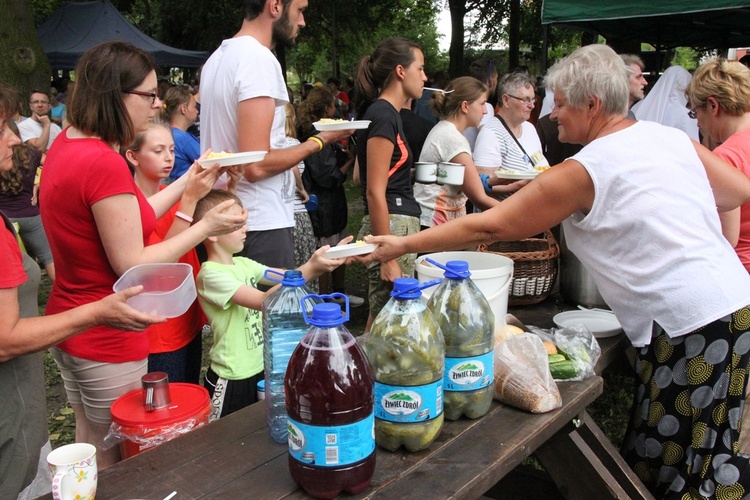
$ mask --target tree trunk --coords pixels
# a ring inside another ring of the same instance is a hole
[[[449,66],[448,71],[451,79],[459,77],[463,74],[464,58],[464,19],[466,12],[466,0],[449,0],[449,9],[451,20],[451,40],[449,50]]]
[[[3,56],[0,60],[0,81],[12,86],[19,92],[24,110],[28,114],[28,99],[33,89],[49,91],[51,83],[51,70],[48,60],[39,43],[37,36],[31,11],[26,0],[0,0],[0,52]]]
[[[509,44],[508,52],[509,62],[509,69],[512,70],[516,68],[520,65],[520,0],[511,0],[509,4],[509,22],[508,26]]]

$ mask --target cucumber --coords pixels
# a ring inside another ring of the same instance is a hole
[[[548,363],[551,364],[559,362],[566,361],[566,359],[564,355],[560,354],[551,354],[549,355],[548,356]]]
[[[554,379],[559,380],[565,380],[577,377],[577,372],[573,361],[566,360],[553,363],[549,364],[550,371]]]

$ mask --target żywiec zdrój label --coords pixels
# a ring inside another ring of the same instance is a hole
[[[295,459],[305,464],[326,467],[331,467],[352,464],[363,460],[373,453],[375,449],[374,428],[374,413],[367,417],[352,424],[337,426],[320,426],[304,424],[288,417],[288,440],[289,454]]]
[[[382,420],[400,423],[424,422],[435,418],[443,412],[443,381],[439,380],[429,384],[418,386],[395,386],[376,382],[374,387],[375,399],[375,417]]]
[[[494,373],[494,351],[491,350],[483,355],[463,358],[445,358],[445,366],[443,386],[444,390],[453,392],[474,391],[488,386],[493,383]]]

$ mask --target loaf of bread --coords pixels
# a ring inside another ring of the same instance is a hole
[[[528,333],[523,333],[509,338],[495,346],[494,357],[494,398],[499,401],[533,413],[544,413],[560,407],[562,402],[558,388],[549,371],[547,359],[547,350],[538,336]]]

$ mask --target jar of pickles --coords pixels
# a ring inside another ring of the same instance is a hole
[[[493,351],[494,315],[486,298],[470,278],[469,266],[466,261],[448,261],[445,266],[429,259],[425,259],[432,264],[445,269],[444,280],[431,296],[427,307],[433,314],[439,326],[445,341],[445,367],[443,384],[445,412],[445,419],[456,420],[463,415],[473,419],[485,415],[489,409],[492,401],[493,393],[494,360]]]
[[[444,341],[434,317],[420,298],[422,289],[438,284],[440,280],[420,284],[414,278],[400,278],[395,280],[391,298],[375,319],[370,332],[365,341],[365,350],[374,373],[375,381],[375,438],[378,445],[393,452],[403,445],[408,451],[418,451],[429,447],[441,431],[443,422],[443,399]]]

